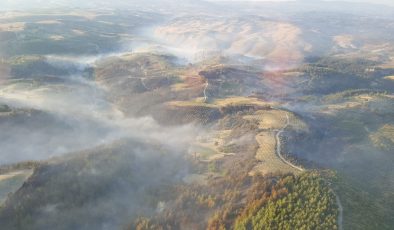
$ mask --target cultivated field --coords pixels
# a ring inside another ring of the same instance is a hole
[[[250,172],[251,176],[259,173],[264,174],[276,172],[287,173],[299,173],[300,171],[290,165],[278,156],[283,153],[280,147],[279,149],[277,141],[281,139],[276,137],[283,131],[279,131],[289,128],[299,131],[307,131],[307,125],[299,119],[292,113],[281,110],[271,110],[267,111],[261,110],[252,115],[244,116],[245,119],[249,119],[257,121],[260,129],[265,130],[256,135],[256,140],[260,146],[256,154],[256,159],[261,162]]]
[[[275,133],[271,132],[261,132],[256,136],[256,140],[260,146],[256,153],[256,159],[260,161],[260,163],[254,167],[250,174],[251,175],[261,174],[264,175],[270,173],[280,172],[281,173],[293,173],[297,174],[299,171],[295,169],[288,165],[280,159],[276,153],[276,147],[277,143],[276,142]]]

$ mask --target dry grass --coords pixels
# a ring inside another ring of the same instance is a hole
[[[267,56],[272,63],[280,64],[280,67],[286,67],[295,63],[300,63],[304,56],[303,52],[311,49],[312,47],[308,44],[303,42],[301,38],[302,34],[301,29],[292,24],[284,23],[275,24],[271,34],[269,34],[270,40],[274,43],[272,44],[274,48]]]
[[[179,83],[172,85],[171,89],[176,92],[179,91],[189,90],[193,90],[199,88],[201,88],[201,92],[202,91],[206,84],[205,79],[198,75],[198,71],[193,69],[188,69],[186,70],[179,70],[177,73],[178,78],[180,81]]]
[[[60,35],[53,35],[49,37],[51,40],[57,41],[64,40],[64,37]]]
[[[291,114],[287,112],[282,110],[269,110],[267,111],[263,110],[259,110],[261,111],[257,111],[254,115],[249,115],[244,117],[245,119],[252,120],[257,120],[259,124],[259,128],[264,130],[275,129],[280,129],[285,125],[287,120],[286,115],[287,114]]]
[[[222,47],[228,47],[222,52],[233,54],[240,54],[253,57],[263,57],[270,62],[281,64],[285,66],[292,63],[299,63],[303,58],[303,52],[312,48],[309,44],[305,43],[301,38],[302,30],[293,24],[275,21],[261,20],[234,20],[230,21],[221,19],[215,20],[201,18],[194,20],[177,20],[163,26],[159,27],[154,31],[157,38],[175,46],[182,48],[195,56],[197,60],[202,59],[197,56],[204,56],[212,57],[216,56],[215,52],[205,54],[204,50],[222,50]],[[212,59],[210,62],[203,64],[207,65],[217,63]]]
[[[297,131],[304,132],[308,132],[309,130],[309,129],[308,125],[294,114],[293,113],[289,113],[289,128],[290,128]]]
[[[273,154],[275,155],[276,142],[274,134],[270,132],[263,132],[256,136],[257,143],[258,142],[260,147],[256,154],[256,159],[262,161],[264,161],[268,157]]]
[[[387,124],[382,127],[376,132],[370,135],[370,138],[374,145],[380,148],[387,150],[393,150],[394,148],[394,125],[388,124]]]
[[[57,24],[63,24],[62,22],[55,20],[45,20],[36,22],[38,24],[50,25]]]
[[[204,145],[209,144],[211,147],[216,146],[215,143],[219,143],[216,145],[224,145],[224,140],[230,136],[231,132],[231,130],[216,130],[202,136],[198,137],[198,141],[199,143]]]
[[[81,36],[86,34],[86,32],[81,30],[73,29],[72,32],[77,35],[80,35]]]
[[[27,13],[23,13],[18,11],[11,11],[7,12],[7,11],[5,12],[0,14],[0,19],[4,20],[5,19],[12,19],[18,17],[28,16],[31,15]]]
[[[0,85],[4,81],[9,78],[11,69],[9,65],[8,64],[3,62],[4,61],[0,61]]]
[[[210,104],[205,103],[200,100],[196,99],[197,100],[189,101],[172,101],[167,103],[167,105],[177,107],[202,107],[213,108],[217,108],[217,106]]]
[[[25,175],[26,177],[26,178],[30,176],[33,172],[32,170],[22,170],[18,171],[12,172],[9,173],[0,175],[0,182],[5,180],[13,178],[20,175]]]
[[[388,76],[384,78],[388,80],[393,80],[394,82],[394,76]]]
[[[266,106],[273,106],[276,104],[271,102],[267,102],[251,97],[230,97],[232,98],[218,99],[213,101],[213,105],[214,104],[220,107],[232,106],[247,105]]]
[[[346,98],[341,99],[341,102],[330,104],[325,105],[324,108],[319,112],[327,114],[334,115],[338,112],[338,111],[350,109],[358,109],[367,108],[369,104],[374,104],[387,105],[387,102],[394,99],[394,95],[390,94],[373,95],[365,94],[359,94],[361,95],[357,95]]]
[[[92,20],[99,16],[111,15],[114,13],[99,13],[92,10],[88,11],[87,10],[77,9],[79,10],[74,10],[70,12],[66,12],[54,10],[50,13],[34,12],[28,12],[28,13],[20,11],[11,11],[0,14],[0,19],[12,19],[20,17],[33,16],[60,16],[58,17],[65,16],[72,16],[83,17],[89,20]]]
[[[0,24],[0,31],[4,31],[13,32],[23,31],[25,28],[25,23],[23,22],[16,22],[12,23],[6,23]]]
[[[220,108],[230,106],[239,106],[246,105],[263,106],[261,107],[269,106],[273,106],[274,104],[275,103],[265,102],[260,100],[256,98],[240,97],[235,97],[223,99],[219,99],[215,100],[211,103],[204,103],[204,98],[202,97],[198,97],[193,100],[187,101],[173,101],[168,103],[168,105],[172,106],[183,107],[196,107],[200,106],[212,108]],[[180,83],[179,85],[178,83],[178,87],[181,87]],[[184,85],[181,86],[184,87]],[[179,88],[177,89],[180,90]]]
[[[352,109],[360,108],[362,105],[362,103],[360,102],[353,101],[349,101],[347,102],[327,105],[325,109],[321,111],[321,112],[325,114],[329,114],[333,115],[337,113],[337,112],[341,110]]]
[[[349,35],[338,35],[333,38],[333,40],[339,47],[344,48],[356,48],[353,43],[354,39],[353,36]]]
[[[208,179],[209,174],[189,174],[183,178],[183,182],[185,182],[187,184],[194,184],[203,185],[207,185]]]
[[[68,14],[64,14],[67,15],[81,17],[83,17],[89,20],[92,20],[97,19],[95,18],[104,14],[97,13],[92,11],[80,10],[75,10],[71,12]]]
[[[259,144],[259,148],[256,153],[256,159],[260,161],[260,163],[254,167],[252,171],[248,174],[252,175],[259,174],[264,174],[277,172],[286,173],[298,173],[298,171],[292,167],[281,160],[277,154],[276,149],[277,144],[276,139],[276,132],[270,131],[263,131],[256,136],[256,140]],[[289,123],[287,128],[299,131],[307,131],[308,127],[305,123],[292,113],[286,111],[280,110],[261,110],[252,115],[244,116],[245,119],[251,119],[257,121],[259,124],[259,128],[265,130],[275,130],[277,131],[284,128],[287,123],[287,118],[289,119]]]
[[[278,130],[284,127],[287,121],[287,115],[289,118],[289,128],[299,131],[308,131],[308,127],[306,123],[301,120],[294,114],[293,113],[282,110],[260,110],[255,113],[256,114],[244,116],[244,119],[257,121],[259,124],[259,128],[265,130]]]
[[[190,85],[189,85],[185,83],[179,83],[175,84],[171,86],[171,90],[176,92],[190,89],[191,88]]]
[[[224,153],[220,151],[220,148],[224,146],[226,141],[225,140],[230,136],[231,132],[231,130],[216,130],[218,131],[213,131],[197,138],[197,142],[195,144],[197,150],[199,148],[205,151],[205,153],[202,153],[198,151],[196,152],[198,157],[202,160],[208,162],[215,161],[223,158],[227,156],[231,156],[235,154],[236,153]]]
[[[186,101],[174,101],[169,103],[170,105],[177,106],[204,106],[214,108],[218,108],[230,106],[240,106],[245,105],[260,106],[264,107],[273,106],[277,105],[277,103],[263,101],[257,98],[249,97],[229,97],[231,98],[220,99],[216,99],[211,103],[204,103],[204,98],[195,98],[194,100]],[[172,90],[175,91],[187,90],[196,87],[195,84],[190,84],[190,82],[181,82],[183,83],[179,83],[172,85]]]

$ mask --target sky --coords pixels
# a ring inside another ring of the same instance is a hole
[[[110,1],[102,0],[86,0],[82,1],[78,0],[0,0],[0,11],[17,10],[19,9],[46,8],[68,6],[90,7],[94,7],[96,3],[104,3],[108,5],[114,6],[118,4],[122,5],[130,3],[131,4],[136,2],[140,3],[144,3],[152,1],[156,1],[160,2],[160,0],[114,0]],[[385,4],[385,5],[394,7],[394,0],[335,0],[342,2],[360,2]],[[292,2],[297,1],[295,0],[206,0],[204,1],[219,2],[227,1],[248,2]],[[298,1],[318,2],[319,1],[334,1],[332,0],[297,0]],[[179,0],[167,0],[167,2],[175,3],[179,2]],[[188,0],[189,2],[193,2],[193,0]]]
[[[324,0],[327,1],[335,1],[352,2],[361,2],[379,4],[383,4],[387,5],[394,6],[394,0]],[[236,1],[240,2],[245,1],[259,1],[264,2],[262,1],[269,2],[276,2],[293,1],[297,1],[295,0],[207,0],[210,1]],[[308,1],[312,1],[314,0],[310,0]],[[315,0],[318,1],[320,0]]]

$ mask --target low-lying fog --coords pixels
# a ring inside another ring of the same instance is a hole
[[[132,138],[162,144],[172,148],[184,148],[192,141],[199,131],[198,127],[184,126],[170,128],[161,126],[150,117],[132,118],[126,118],[116,107],[106,100],[108,92],[91,80],[79,75],[61,77],[63,81],[52,83],[38,83],[26,80],[3,85],[0,89],[0,104],[5,104],[14,109],[13,115],[6,113],[1,114],[0,128],[2,131],[0,135],[0,164],[6,164],[30,160],[41,160],[79,150],[91,148],[98,145],[109,143],[122,138]],[[96,58],[76,58],[53,56],[47,56],[49,62],[56,66],[63,65],[81,66],[81,71],[91,66]]]

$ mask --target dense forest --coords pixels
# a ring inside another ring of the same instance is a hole
[[[277,181],[276,176],[266,177],[257,176],[251,179],[225,177],[229,180],[214,183],[207,188],[197,187],[182,187],[177,190],[180,194],[175,203],[176,208],[169,211],[165,210],[153,219],[139,218],[135,225],[131,225],[130,229],[146,230],[153,229],[169,229],[200,228],[204,227],[211,230],[218,229],[256,230],[263,229],[338,229],[337,222],[338,211],[335,196],[320,173],[310,172],[299,176],[289,175],[281,175]],[[204,217],[208,219],[208,223],[205,227],[203,223],[198,221],[203,213],[211,213]],[[250,182],[250,187],[246,184],[242,181]],[[215,190],[222,186],[224,190]],[[200,210],[194,213],[191,209]]]

